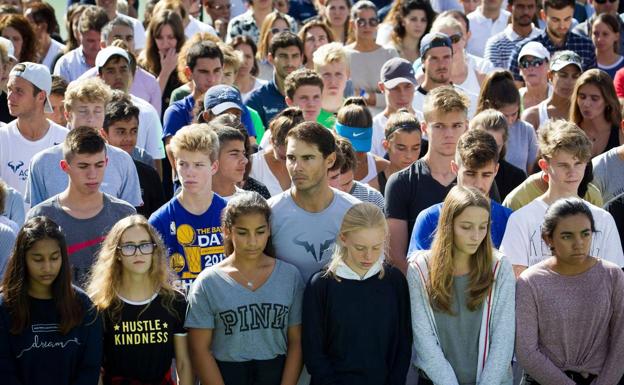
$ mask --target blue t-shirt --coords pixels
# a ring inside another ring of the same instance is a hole
[[[170,269],[177,274],[179,279],[175,285],[187,293],[193,281],[204,268],[218,264],[225,257],[221,227],[221,213],[227,202],[213,192],[212,203],[206,212],[200,215],[193,214],[186,210],[179,201],[177,195],[150,216],[149,223],[157,229],[163,239],[168,252]]]
[[[288,107],[285,101],[285,97],[279,91],[274,80],[252,92],[247,102],[247,105],[257,111],[262,120],[264,127],[269,127],[269,123],[274,116]]]
[[[435,234],[438,224],[438,220],[440,216],[442,207],[442,203],[438,203],[419,213],[415,222],[411,236],[409,245],[408,254],[414,251],[421,250],[429,250]],[[495,201],[491,199],[491,236],[494,247],[499,248],[504,234],[509,216],[512,214],[512,210],[501,205]]]

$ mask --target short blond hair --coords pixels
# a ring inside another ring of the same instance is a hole
[[[333,42],[324,45],[316,49],[313,55],[313,61],[315,70],[318,71],[320,67],[330,64],[335,63],[345,63],[348,70],[350,63],[346,51],[342,43],[337,42]]]
[[[105,106],[109,103],[112,97],[112,90],[103,80],[98,77],[94,77],[81,80],[74,81],[69,84],[65,93],[64,100],[64,106],[66,111],[72,111],[72,105],[77,102],[90,103],[101,103]]]
[[[219,148],[219,142],[218,137],[213,128],[203,122],[182,127],[172,138],[169,145],[174,156],[176,158],[180,151],[199,152],[209,156],[212,163],[217,160]]]
[[[571,154],[582,162],[590,161],[592,144],[585,132],[572,122],[562,119],[556,120],[550,120],[543,125],[538,131],[538,145],[542,158],[548,161],[559,151],[564,151]]]
[[[242,51],[236,50],[230,46],[224,43],[218,43],[218,46],[221,50],[223,54],[223,67],[231,67],[234,73],[238,73],[239,70],[244,60],[244,57]]]
[[[426,122],[431,119],[433,114],[440,113],[462,112],[467,115],[470,102],[467,96],[463,92],[459,91],[453,86],[442,86],[429,91],[424,100],[423,107],[423,112]]]
[[[442,29],[452,29],[459,33],[464,32],[461,24],[458,20],[451,16],[443,16],[435,19],[431,27],[431,32],[441,32]]]

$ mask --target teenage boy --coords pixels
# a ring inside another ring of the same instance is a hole
[[[491,208],[491,236],[494,247],[500,247],[508,219],[512,211],[489,198],[490,190],[494,182],[498,169],[499,153],[497,143],[493,136],[483,130],[469,130],[460,137],[457,146],[455,160],[451,160],[451,169],[457,177],[457,185],[477,188],[489,199]],[[443,203],[439,203],[419,213],[417,218],[411,236],[408,253],[418,250],[429,250],[438,226],[438,221]]]
[[[536,0],[509,0],[508,2],[511,9],[511,23],[506,25],[505,29],[501,32],[495,34],[488,39],[485,46],[485,53],[484,58],[492,63],[494,67],[508,69],[510,64],[509,60],[515,45],[526,39],[533,39],[540,35],[542,31],[533,25],[533,20],[538,10]]]
[[[385,109],[373,117],[373,132],[371,152],[376,155],[383,157],[387,154],[383,144],[385,137],[385,127],[390,115],[402,108],[406,108],[413,113],[412,105],[417,82],[415,76],[415,72],[411,63],[403,58],[392,58],[382,65],[378,86],[385,99],[386,105]]]
[[[238,192],[243,190],[236,185],[243,181],[248,161],[245,148],[245,136],[240,130],[220,124],[211,124],[210,125],[215,131],[219,140],[218,169],[212,178],[213,191],[226,201],[228,201]]]
[[[337,149],[336,153],[337,157],[335,164],[329,171],[328,175],[329,185],[334,188],[349,194],[364,202],[376,204],[383,212],[384,208],[384,199],[381,193],[368,185],[355,180],[355,172],[357,168],[357,162],[356,153],[351,143],[348,139],[341,137],[336,138]]]
[[[421,116],[420,112],[424,110],[425,98],[430,91],[438,87],[447,86],[452,86],[465,94],[469,97],[468,114],[468,118],[472,117],[476,111],[477,99],[476,95],[458,86],[454,86],[451,82],[451,72],[453,52],[452,42],[449,36],[443,33],[437,32],[425,35],[421,40],[420,51],[423,69],[425,78],[422,84],[416,88],[412,104],[414,110],[419,117]]]
[[[575,4],[575,0],[545,0],[543,8],[540,12],[541,18],[546,21],[546,29],[542,34],[535,38],[527,41],[535,41],[539,42],[549,51],[551,55],[556,51],[569,50],[576,52],[582,59],[583,70],[585,70],[596,67],[596,62],[595,49],[592,41],[588,38],[570,31],[573,19]],[[519,71],[518,58],[521,49],[525,43],[516,45],[511,56],[510,68],[515,80],[522,81]]]
[[[195,278],[204,268],[218,264],[225,257],[221,227],[221,213],[226,204],[224,200],[212,191],[212,178],[218,168],[218,136],[207,124],[193,124],[182,128],[171,138],[170,147],[175,160],[175,166],[181,185],[180,193],[150,216],[149,221],[161,235],[168,251],[170,268],[177,274],[176,286],[187,292]]]
[[[194,117],[193,114],[197,100],[201,101],[206,91],[213,86],[221,83],[223,66],[223,54],[219,47],[213,42],[205,40],[197,42],[190,47],[186,55],[186,61],[185,74],[193,84],[193,93],[180,100],[173,103],[166,109],[163,119],[163,137],[167,151],[167,156],[172,167],[175,167],[171,151],[168,147],[169,142],[178,130],[192,122]]]
[[[258,112],[262,120],[264,127],[269,127],[270,120],[278,113],[288,107],[285,100],[285,80],[288,75],[301,66],[303,58],[303,44],[300,38],[292,32],[282,32],[272,37],[269,47],[268,61],[274,68],[273,80],[252,92],[246,104]]]
[[[106,107],[103,126],[101,133],[109,145],[120,149],[131,155],[138,175],[143,205],[137,208],[138,213],[148,217],[165,203],[163,187],[158,173],[153,165],[154,161],[145,151],[137,146],[137,140],[139,129],[140,112],[127,95],[120,91],[114,91],[113,97]]]
[[[298,107],[302,110],[306,121],[317,121],[319,116],[322,104],[322,100],[323,82],[320,76],[316,72],[306,68],[302,68],[292,72],[286,77],[284,85],[286,95],[285,102],[290,107]]]
[[[27,214],[27,219],[39,216],[47,216],[63,229],[67,243],[67,250],[72,268],[74,282],[80,286],[84,284],[102,242],[113,225],[125,217],[136,213],[135,208],[123,201],[100,191],[107,163],[107,153],[104,139],[94,130],[88,127],[76,127],[68,134],[62,146],[63,158],[60,162],[60,167],[68,178],[68,184],[62,192],[33,207]]]
[[[336,157],[336,141],[332,132],[316,122],[302,122],[286,135],[286,167],[292,181],[292,187],[270,199],[269,204],[272,208],[271,231],[273,244],[278,258],[290,263],[297,267],[306,281],[329,262],[336,237],[341,225],[344,214],[352,205],[359,202],[355,197],[330,187],[328,181],[328,170],[332,167]]]
[[[58,59],[54,69],[54,74],[63,77],[68,83],[77,79],[95,65],[96,56],[100,49],[101,29],[108,23],[109,19],[104,9],[93,5],[88,5],[79,18],[78,31],[80,46],[69,52]]]
[[[336,120],[335,114],[343,103],[345,90],[349,76],[349,60],[343,45],[337,42],[333,42],[321,46],[314,51],[313,60],[315,70],[320,76],[323,82],[323,87],[321,105],[321,110],[317,121],[326,127],[333,128]]]
[[[547,122],[538,132],[539,149],[542,156],[538,163],[542,171],[548,178],[548,188],[546,192],[527,205],[514,212],[509,219],[500,249],[512,262],[517,276],[528,267],[536,264],[552,255],[550,249],[542,239],[540,230],[547,207],[560,198],[577,197],[578,188],[584,174],[586,165],[591,155],[591,143],[586,134],[575,124],[562,120]],[[620,266],[624,266],[624,257],[617,229],[612,216],[606,211],[587,202],[593,216],[595,226],[592,232],[592,240],[589,255],[611,261]]]
[[[502,9],[503,0],[481,0],[480,4],[475,11],[467,15],[472,33],[466,45],[466,51],[478,57],[483,57],[487,40],[492,36],[504,30],[508,23],[510,14],[507,10]]]
[[[64,115],[64,96],[67,89],[68,84],[63,78],[59,76],[53,75],[52,78],[51,88],[49,98],[50,104],[52,108],[53,112],[49,113],[46,113],[46,117],[55,123],[63,127],[67,126],[67,121]]]
[[[409,238],[419,213],[429,207],[444,200],[445,196],[454,184],[455,174],[451,168],[451,162],[454,158],[458,139],[467,130],[468,99],[450,85],[436,88],[429,92],[423,106],[424,120],[421,127],[429,142],[427,154],[407,168],[392,175],[388,180],[385,193],[386,202],[385,209],[391,236],[389,241],[391,262],[405,273],[407,268],[406,255]]]
[[[38,152],[63,142],[68,130],[47,119],[45,114],[53,112],[49,99],[52,82],[48,68],[43,65],[27,62],[18,64],[10,71],[8,83],[8,105],[10,114],[17,119],[4,126],[0,127],[0,178],[23,195],[26,190],[29,162]]]
[[[85,126],[90,127],[97,132],[103,127],[106,106],[111,99],[111,89],[98,78],[92,78],[71,83],[68,87],[65,97],[65,111],[69,128]],[[66,188],[68,181],[67,176],[59,166],[63,156],[63,145],[57,145],[40,152],[35,155],[30,163],[25,200],[33,206],[61,192]],[[101,187],[103,192],[125,201],[136,207],[142,204],[139,179],[131,157],[124,151],[106,144],[108,161]]]
[[[129,93],[136,67],[136,63],[126,50],[115,46],[111,46],[102,49],[98,54],[96,58],[96,67],[98,72],[98,76],[109,86],[114,90],[120,90],[130,98],[132,102],[140,111],[139,120],[139,130],[137,140],[137,146],[144,149],[155,161],[155,167],[157,171],[161,172],[161,161],[165,156],[164,146],[162,140],[162,128],[159,116],[155,108],[144,100]]]

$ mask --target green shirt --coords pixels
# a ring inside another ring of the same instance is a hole
[[[317,122],[329,129],[334,129],[334,126],[336,121],[336,117],[334,113],[321,109],[321,110],[317,118]]]
[[[191,94],[190,83],[187,83],[175,89],[171,92],[170,103],[170,105],[174,103],[176,101],[181,100],[187,96]]]
[[[260,116],[257,111],[252,108],[248,106],[247,107],[247,108],[251,116],[251,117],[256,134],[256,140],[259,145],[260,143],[262,138],[265,132],[265,128],[262,122],[262,120]]]

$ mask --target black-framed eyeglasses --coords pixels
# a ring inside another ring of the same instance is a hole
[[[542,65],[546,62],[546,58],[535,58],[532,60],[524,59],[520,60],[519,65],[520,67],[524,69],[532,67],[538,67]]]
[[[150,254],[154,251],[156,244],[151,242],[149,243],[143,243],[138,245],[132,244],[128,244],[116,247],[123,256],[134,256],[138,249],[140,253],[144,255]]]
[[[454,34],[449,36],[450,40],[451,40],[452,44],[456,44],[461,40],[463,36],[462,33],[456,33]]]
[[[286,32],[291,31],[287,28],[282,29],[278,28],[273,28],[270,30],[273,35],[276,35],[282,32]]]
[[[377,17],[373,17],[375,18],[366,19],[360,18],[356,19],[356,23],[358,27],[364,27],[367,25],[371,27],[377,27],[379,23],[379,21]]]

